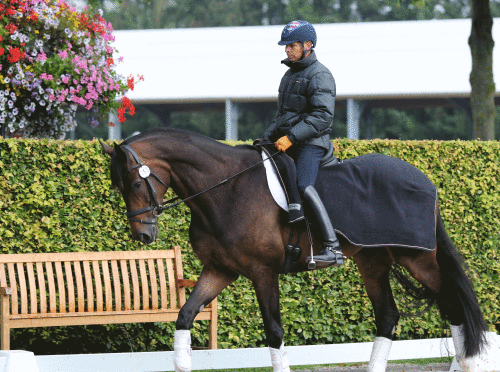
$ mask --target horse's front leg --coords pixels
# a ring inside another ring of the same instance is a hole
[[[176,372],[191,372],[191,342],[190,329],[196,316],[206,306],[226,287],[238,278],[238,274],[222,272],[212,267],[205,266],[193,291],[180,311],[176,324],[176,329],[174,337],[174,363]]]
[[[273,368],[273,372],[290,372],[290,366],[283,342],[283,336],[284,332],[281,319],[279,295],[279,275],[266,268],[262,270],[256,270],[251,278],[259,304],[263,319],[267,342],[271,355],[271,359]]]

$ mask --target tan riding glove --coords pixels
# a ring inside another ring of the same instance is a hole
[[[276,148],[281,151],[285,152],[291,145],[292,147],[292,143],[289,138],[285,135],[277,140],[275,144]]]

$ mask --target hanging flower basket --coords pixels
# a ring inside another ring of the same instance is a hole
[[[112,25],[103,19],[101,10],[95,12],[90,8],[86,8],[81,12],[76,11],[63,0],[3,0],[0,6],[0,125],[4,126],[8,135],[13,136],[19,135],[33,137],[60,138],[76,126],[75,115],[79,105],[89,112],[89,125],[97,126],[100,119],[112,110],[116,110],[122,123],[125,119],[125,111],[133,115],[134,107],[124,95],[129,89],[133,90],[136,80],[132,77],[124,78],[115,72],[116,61],[112,58],[115,51],[111,44],[114,40]]]

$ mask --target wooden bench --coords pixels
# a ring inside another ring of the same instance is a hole
[[[20,328],[123,323],[176,321],[180,309],[186,300],[185,287],[192,287],[197,282],[184,279],[180,247],[176,246],[171,250],[102,252],[66,253],[4,254],[0,254],[0,341],[1,350],[10,350],[10,328]],[[209,320],[209,348],[217,349],[217,301],[216,299],[197,316],[195,320]]]

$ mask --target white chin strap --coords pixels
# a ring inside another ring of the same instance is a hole
[[[277,349],[269,347],[270,352],[271,356],[271,360],[273,368],[273,372],[290,372],[290,365],[287,354],[285,348],[284,343],[282,343],[279,349]]]
[[[372,352],[369,363],[367,371],[370,372],[385,372],[390,351],[392,344],[392,340],[384,337],[376,337],[373,346]]]
[[[175,372],[191,372],[191,339],[189,330],[176,330],[174,334],[174,360]]]

